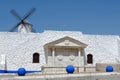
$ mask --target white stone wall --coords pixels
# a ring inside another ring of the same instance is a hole
[[[47,43],[57,40],[66,36],[68,36],[74,39],[79,40],[79,41],[84,43],[88,45],[86,49],[85,48],[85,52],[86,54],[90,53],[93,54],[94,60],[94,64],[98,62],[116,62],[116,58],[118,57],[118,44],[119,38],[118,36],[104,35],[87,35],[80,33],[82,32],[74,31],[45,31],[42,33],[20,33],[12,32],[14,33],[6,32],[1,32],[0,35],[0,55],[2,54],[6,54],[6,61],[7,69],[10,70],[16,70],[21,67],[23,67],[27,69],[28,70],[40,70],[40,68],[41,66],[46,64],[46,59],[45,50],[43,46]],[[32,63],[32,56],[34,52],[38,52],[40,55],[40,63]]]
[[[120,56],[120,38],[117,39],[118,44],[118,48],[119,58]],[[120,61],[119,62],[120,64]]]
[[[1,32],[0,35],[0,54],[6,54],[6,61],[7,69],[10,70],[16,70],[21,67],[23,67],[27,69],[28,70],[40,70],[40,68],[41,66],[46,64],[45,51],[43,46],[47,43],[48,43],[63,37],[68,36],[72,37],[73,35],[73,38],[78,38],[76,37],[79,33],[80,37],[79,39],[82,39],[82,33],[80,32],[73,32],[75,33],[68,31],[63,32],[65,33],[58,31],[46,31],[42,33],[21,33],[11,32],[13,33],[7,32]],[[32,57],[33,53],[34,53],[37,52],[40,54],[40,61],[41,59],[40,63],[32,63]]]
[[[86,43],[87,45],[88,43],[88,47],[85,49],[86,55],[90,53],[93,54],[93,60],[94,64],[97,63],[117,63],[117,61],[116,60],[119,55],[118,54],[118,44],[117,40],[119,37],[120,36],[110,35],[84,35],[84,39]]]
[[[42,43],[41,36],[43,35],[31,33],[27,34],[15,33],[0,33],[0,48],[1,52],[0,54],[6,54],[6,58],[7,62],[6,60],[7,68],[9,70],[15,70],[21,67],[23,67],[29,70],[39,70],[41,65],[45,64],[45,59],[44,50],[42,46],[43,45]],[[32,57],[33,53],[34,53],[37,52],[40,54],[40,64],[34,63],[33,65],[32,61]]]

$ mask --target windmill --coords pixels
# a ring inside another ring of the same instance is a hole
[[[19,15],[15,10],[11,10],[11,12],[19,21],[13,28],[8,31],[12,32],[17,28],[18,28],[18,32],[24,33],[28,33],[34,31],[33,27],[32,29],[32,24],[31,24],[26,20],[34,11],[35,13],[35,10],[37,9],[33,8],[31,10],[22,17],[20,16]]]

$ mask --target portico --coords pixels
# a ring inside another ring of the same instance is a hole
[[[45,45],[45,48],[48,49],[46,55],[47,53],[47,65],[50,66],[59,66],[66,67],[68,65],[72,65],[77,66],[81,67],[79,66],[84,66],[85,62],[84,64],[85,60],[85,54],[84,50],[87,46],[87,45],[79,41],[69,37],[66,37],[59,39],[55,41],[48,43]]]

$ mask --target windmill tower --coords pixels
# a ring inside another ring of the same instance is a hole
[[[18,28],[18,32],[24,33],[28,33],[34,31],[33,27],[32,29],[32,24],[29,23],[26,19],[34,12],[35,12],[36,9],[34,8],[32,9],[22,17],[21,18],[15,10],[11,10],[11,13],[20,21],[9,31],[12,32],[17,28]]]
[[[33,32],[32,31],[32,24],[31,24],[26,21],[24,21],[24,23],[19,25],[18,28],[18,32],[25,33]]]

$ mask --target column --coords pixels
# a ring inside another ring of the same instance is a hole
[[[78,50],[78,61],[79,59],[78,65],[80,68],[81,64],[80,66],[81,62],[81,52],[79,48]]]
[[[85,66],[86,62],[86,58],[85,53],[83,48],[81,51],[82,55],[83,53],[83,58],[82,65],[84,65],[84,73],[86,71],[86,67]]]
[[[81,51],[82,50],[78,49],[78,72],[80,72],[80,68],[79,68],[81,65]]]
[[[52,59],[53,63],[53,67],[55,64],[55,50],[56,49],[52,48],[52,55],[53,61]]]
[[[87,61],[86,56],[84,49],[80,50],[82,51],[83,57],[84,58],[83,61],[83,65],[87,65]]]

